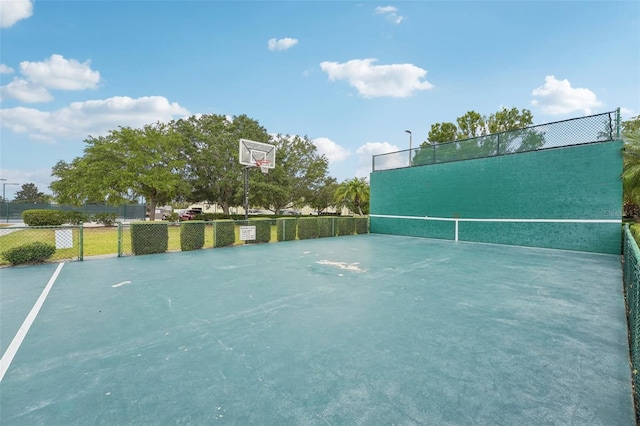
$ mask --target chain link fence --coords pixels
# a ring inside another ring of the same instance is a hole
[[[104,204],[85,204],[81,206],[77,206],[63,205],[51,203],[39,203],[41,204],[8,202],[3,201],[0,213],[0,222],[8,223],[22,220],[22,213],[26,210],[35,210],[74,211],[83,213],[89,216],[102,213],[114,213],[119,219],[137,220],[141,220],[145,218],[146,208],[145,204],[127,204],[119,206],[112,206]]]
[[[45,261],[70,261],[90,258],[124,256],[205,249],[243,244],[284,241],[301,239],[348,235],[365,234],[369,232],[368,217],[307,217],[301,218],[255,219],[244,221],[223,220],[207,222],[201,221],[172,222],[158,221],[145,221],[125,223],[118,223],[113,226],[83,225],[48,227],[39,227],[16,225],[0,228],[0,266],[9,266],[13,263],[4,257],[6,253],[17,248],[22,248],[36,242],[46,243],[54,248],[53,254]],[[251,233],[251,239],[245,236],[246,227],[255,227],[255,234]]]
[[[504,155],[547,149],[600,142],[612,141],[619,138],[619,111],[613,111],[595,115],[528,127],[522,129],[444,143],[424,143],[418,148],[373,156],[372,165],[372,171],[377,171],[435,164]]]
[[[53,254],[45,260],[52,261],[65,261],[82,260],[83,256],[83,230],[82,226],[74,225],[68,226],[44,227],[6,227],[0,228],[0,266],[7,266],[11,264],[11,261],[7,259],[8,253],[14,252],[19,249],[28,249],[35,243],[43,243],[48,246],[51,246]]]
[[[640,425],[640,401],[637,393],[640,386],[640,251],[636,242],[629,228],[629,225],[625,225],[624,234],[624,257],[623,274],[624,292],[626,304],[626,308],[628,331],[634,400],[634,404],[636,416],[636,422]]]

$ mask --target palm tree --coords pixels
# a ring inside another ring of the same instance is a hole
[[[625,205],[630,204],[639,204],[640,198],[640,129],[623,133],[624,139],[623,164],[622,182],[623,180],[623,190]]]
[[[358,210],[358,214],[362,216],[363,215],[361,206],[369,200],[370,188],[365,178],[352,178],[354,179],[347,180],[340,184],[335,194],[335,198],[336,202],[344,204],[351,204]]]

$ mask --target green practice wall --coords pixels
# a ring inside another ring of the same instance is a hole
[[[450,218],[507,219],[570,219],[615,220],[617,223],[503,223],[459,222],[459,240],[620,254],[621,246],[622,186],[620,178],[622,171],[622,141],[614,141],[448,163],[374,172],[370,176],[371,191],[370,204],[370,227],[372,233],[404,235],[446,239],[455,239],[455,223],[420,220],[425,216]],[[399,216],[404,218],[375,217],[376,215]]]

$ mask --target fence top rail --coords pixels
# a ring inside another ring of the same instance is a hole
[[[439,143],[427,142],[417,147],[388,153],[373,155],[372,160],[372,172],[411,167],[415,166],[457,161],[533,151],[552,148],[557,148],[599,142],[608,142],[620,139],[619,127],[620,123],[619,109],[603,113],[529,126],[519,129],[488,134],[475,137]]]
[[[632,252],[633,256],[637,259],[640,259],[640,249],[637,244],[630,230],[629,224],[625,224],[624,228],[625,238],[624,238],[628,247]]]

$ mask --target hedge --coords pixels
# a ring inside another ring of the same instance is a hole
[[[202,221],[190,221],[180,223],[180,242],[182,251],[199,250],[204,246],[205,238],[205,223]]]
[[[31,243],[11,248],[3,253],[2,257],[13,265],[16,265],[28,263],[40,263],[51,257],[55,253],[56,249],[54,245],[42,242],[33,242]]]
[[[250,226],[256,226],[256,240],[252,241],[246,241],[246,243],[256,243],[254,242],[266,243],[270,242],[271,238],[271,225],[272,221],[269,219],[250,219],[248,222]]]
[[[216,221],[214,227],[214,247],[221,247],[230,246],[235,243],[235,223],[231,220],[223,220],[221,221]]]
[[[298,227],[298,239],[302,240],[305,239],[311,239],[318,238],[319,233],[318,222],[318,218],[300,218],[297,223]]]
[[[163,253],[167,251],[168,247],[168,223],[131,223],[131,242],[134,255],[139,255],[159,253]]]
[[[320,217],[317,219],[318,223],[318,237],[322,238],[323,237],[331,237],[335,236],[335,218],[331,217]]]
[[[277,241],[291,241],[296,239],[296,232],[297,228],[296,224],[297,220],[296,218],[277,218],[276,221],[277,237]]]
[[[65,211],[61,213],[65,222],[72,225],[77,225],[81,224],[90,220],[89,215],[83,212],[77,211]]]
[[[101,213],[95,213],[94,218],[95,222],[100,223],[107,227],[114,226],[116,222],[117,217],[117,213],[111,213],[103,212]]]
[[[47,210],[34,209],[23,211],[22,218],[25,224],[29,226],[59,226],[65,223],[65,216],[62,212],[54,210]]]
[[[349,235],[353,235],[355,232],[355,219],[352,217],[337,217],[336,220],[336,231],[337,229],[336,235],[340,236]]]
[[[369,222],[368,217],[359,217],[355,218],[355,230],[356,234],[368,234],[369,232]]]

